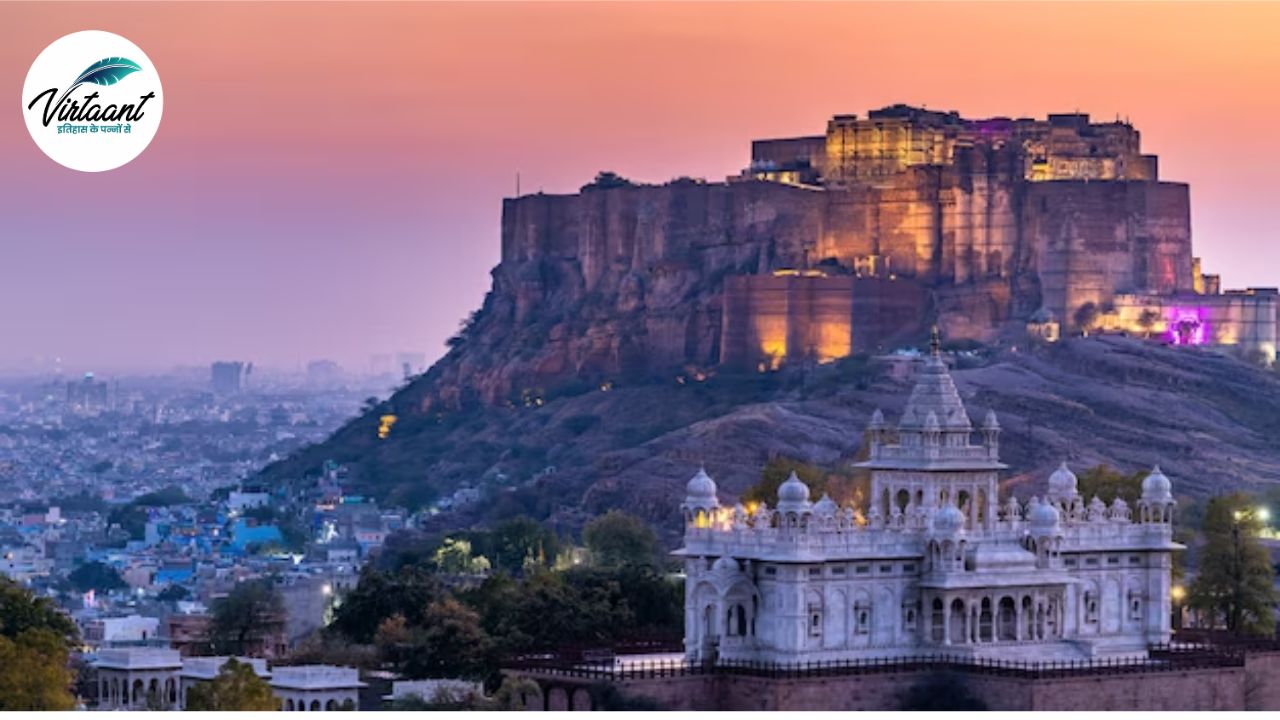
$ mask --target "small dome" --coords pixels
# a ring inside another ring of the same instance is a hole
[[[1150,501],[1167,501],[1172,499],[1171,488],[1171,481],[1161,471],[1158,464],[1142,482],[1142,499]]]
[[[953,505],[947,504],[938,510],[933,516],[933,528],[936,532],[943,533],[954,533],[959,532],[963,529],[966,519],[963,513]]]
[[[790,504],[795,503],[800,503],[804,504],[809,502],[810,490],[808,486],[800,480],[793,470],[787,480],[780,486],[778,491],[779,505],[786,503]]]
[[[686,504],[696,503],[711,504],[717,504],[717,485],[706,472],[705,468],[701,468],[688,482],[686,486]]]
[[[1038,498],[1033,497],[1029,504],[1029,509],[1027,515],[1027,520],[1033,528],[1048,529],[1056,528],[1060,519],[1059,511],[1050,504],[1040,502]]]
[[[926,417],[924,428],[925,431],[941,431],[941,425],[935,412],[931,410]]]
[[[839,507],[825,492],[822,497],[813,507],[815,514],[828,515],[834,515],[839,511]]]
[[[712,571],[726,573],[735,573],[741,570],[737,560],[727,556],[724,556],[717,559],[712,566]]]
[[[1068,467],[1064,460],[1060,465],[1049,477],[1049,497],[1056,499],[1065,499],[1074,497],[1077,493],[1077,477]]]
[[[988,410],[983,423],[983,428],[987,430],[996,430],[1001,429],[994,410]]]
[[[886,426],[886,421],[883,413],[878,407],[873,413],[869,425],[869,429],[884,429]]]

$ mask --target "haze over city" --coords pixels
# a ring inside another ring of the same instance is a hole
[[[360,369],[371,353],[424,349],[431,360],[483,296],[498,258],[501,199],[514,194],[519,171],[522,192],[573,192],[601,169],[656,183],[681,174],[718,180],[743,169],[751,139],[819,132],[829,116],[900,102],[958,111],[969,117],[1085,111],[1098,118],[1127,117],[1141,130],[1144,150],[1160,155],[1162,178],[1191,183],[1194,239],[1207,267],[1232,287],[1274,284],[1280,249],[1271,240],[1280,215],[1267,184],[1280,158],[1280,139],[1270,129],[1280,98],[1266,91],[1280,67],[1280,6],[1261,4],[1010,5],[976,16],[967,5],[507,5],[325,4],[314,6],[139,3],[130,5],[16,4],[0,8],[0,86],[17,89],[36,54],[60,35],[92,27],[119,33],[143,47],[160,71],[167,97],[164,121],[151,148],[123,169],[99,174],[76,173],[51,163],[32,143],[15,112],[0,114],[0,209],[5,282],[0,283],[0,371],[28,368],[35,356],[60,356],[69,369],[158,369],[228,357],[292,366],[323,356]]]

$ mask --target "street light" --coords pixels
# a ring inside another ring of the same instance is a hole
[[[1256,516],[1265,523],[1270,520],[1270,513],[1268,508],[1264,506],[1256,509]]]
[[[1186,592],[1184,587],[1180,585],[1176,585],[1171,588],[1170,594],[1172,599],[1176,602],[1180,603],[1185,598]]]

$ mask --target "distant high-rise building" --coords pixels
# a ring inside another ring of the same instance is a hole
[[[211,379],[213,391],[220,395],[231,395],[239,392],[252,369],[252,364],[248,364],[238,361],[220,361],[212,363],[211,370]]]
[[[307,366],[307,375],[308,383],[312,385],[333,385],[339,383],[342,379],[342,368],[332,360],[323,359],[310,362]]]
[[[93,372],[87,372],[81,380],[68,382],[66,386],[66,401],[68,406],[72,411],[82,413],[90,413],[105,410],[108,406],[108,386],[106,382],[95,380]]]

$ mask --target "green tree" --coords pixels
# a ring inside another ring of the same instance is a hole
[[[221,668],[217,676],[210,681],[198,683],[191,687],[187,695],[187,709],[195,711],[274,711],[280,709],[280,704],[268,683],[257,675],[251,664],[239,662],[232,657]]]
[[[465,539],[446,538],[434,554],[433,559],[435,565],[439,571],[451,574],[477,574],[486,572],[491,568],[488,559],[483,556],[473,556],[471,542]]]
[[[1077,490],[1087,504],[1095,496],[1109,503],[1116,497],[1123,498],[1131,507],[1137,503],[1141,495],[1142,483],[1148,472],[1123,473],[1104,464],[1101,464],[1080,473],[1077,478]]]
[[[118,572],[110,566],[98,561],[92,561],[80,565],[68,575],[68,580],[75,589],[82,593],[87,592],[91,589],[101,593],[126,587],[125,583]]]
[[[1240,493],[1211,498],[1207,506],[1203,526],[1205,542],[1199,557],[1199,572],[1190,589],[1189,606],[1206,613],[1216,622],[1221,620],[1229,632],[1239,635],[1272,635],[1275,630],[1274,606],[1277,600],[1274,588],[1275,570],[1271,563],[1269,553],[1257,537],[1263,525],[1255,510],[1257,500]]]
[[[482,547],[478,550],[492,561],[495,567],[513,574],[521,573],[528,566],[545,567],[553,566],[560,550],[560,542],[554,533],[529,517],[518,517],[499,524],[488,534],[487,547]]]
[[[423,625],[411,633],[412,650],[403,666],[403,672],[410,678],[444,677],[482,677],[486,671],[491,641],[481,626],[479,614],[452,598],[447,598],[431,604],[424,614]]]
[[[71,689],[73,678],[68,665],[68,654],[65,638],[50,629],[27,629],[17,634],[15,638],[0,635],[0,711],[18,711],[71,710],[75,708],[76,701]]]
[[[405,566],[391,574],[366,565],[355,588],[346,594],[336,608],[331,630],[356,643],[371,643],[382,622],[398,614],[404,617],[409,626],[421,625],[424,612],[430,604],[444,596],[444,589],[435,577],[415,566]]]
[[[778,489],[785,482],[792,472],[810,488],[811,496],[815,499],[826,491],[827,473],[822,468],[790,458],[776,457],[769,460],[761,472],[761,479],[747,490],[742,496],[743,503],[765,503],[772,504],[776,502]]]
[[[285,617],[282,596],[271,581],[263,579],[240,583],[226,596],[213,601],[209,635],[209,641],[215,653],[237,655],[261,655],[269,646],[271,641],[282,634]]]
[[[74,708],[75,698],[71,691],[73,678],[69,668],[69,648],[79,641],[75,624],[46,598],[40,598],[7,578],[0,577],[0,710],[69,710]]]
[[[496,710],[525,710],[530,701],[541,697],[541,690],[535,681],[528,678],[506,676],[494,694],[489,706],[483,709]]]
[[[78,642],[78,631],[73,621],[59,610],[49,598],[37,597],[27,589],[4,577],[0,577],[0,636],[16,639],[23,632],[29,630],[48,630],[65,639],[69,647]]]
[[[612,510],[590,521],[583,530],[583,540],[591,556],[593,564],[602,567],[641,566],[657,565],[662,549],[653,530],[641,520],[618,510]]]

